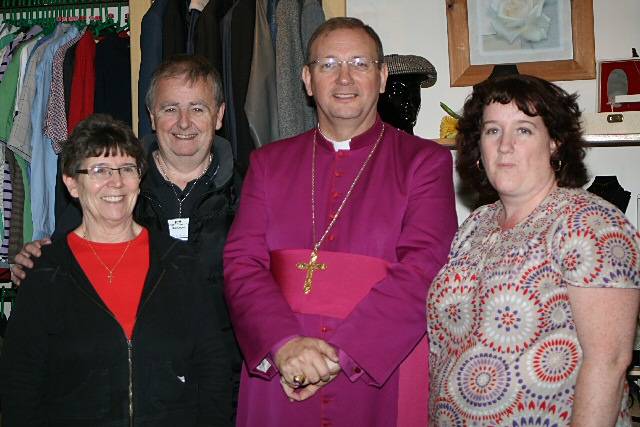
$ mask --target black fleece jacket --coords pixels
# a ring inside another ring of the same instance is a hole
[[[199,261],[190,246],[150,229],[150,266],[144,286],[131,341],[97,294],[74,257],[65,238],[46,246],[22,285],[9,322],[0,365],[3,425],[7,427],[19,426],[112,427],[227,426],[231,417],[231,373],[229,355],[225,344],[210,282],[206,281]]]

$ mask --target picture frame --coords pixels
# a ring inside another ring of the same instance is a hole
[[[573,48],[573,59],[564,60],[526,62],[517,63],[518,71],[523,74],[530,74],[550,81],[595,79],[596,75],[593,6],[593,0],[572,0],[571,5],[571,13]],[[491,73],[496,64],[478,65],[470,65],[469,30],[467,0],[446,0],[447,27],[448,39],[450,81],[451,87],[470,86],[486,79]]]
[[[640,111],[640,58],[627,58],[629,59],[607,60],[602,60],[597,62],[598,74],[598,112],[605,112],[610,113],[615,112],[636,111]]]
[[[328,19],[334,17],[341,17],[346,16],[346,0],[322,0],[322,3],[326,18]]]

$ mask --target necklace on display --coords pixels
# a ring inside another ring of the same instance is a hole
[[[123,259],[129,248],[134,239],[129,240],[124,250],[121,255],[111,268],[107,266],[105,262],[101,258],[89,240],[88,240],[86,232],[86,227],[83,231],[83,238],[92,252],[96,258],[100,263],[108,272],[107,277],[110,286],[112,284],[114,272],[117,268]]]
[[[182,216],[182,204],[191,193],[195,187],[197,183],[204,175],[211,164],[212,163],[213,155],[210,153],[208,157],[208,161],[203,168],[200,174],[193,182],[193,183],[187,192],[181,198],[175,189],[175,185],[169,176],[168,171],[167,165],[159,151],[156,151],[154,154],[161,173],[166,181],[167,181],[175,196],[178,202],[178,217],[181,218]]]
[[[326,264],[317,262],[319,249],[340,215],[353,190],[383,137],[385,129],[384,122],[383,124],[380,133],[370,152],[360,168],[332,219],[317,242],[313,246],[308,263],[302,262],[297,263],[296,267],[301,270],[306,270],[306,274],[303,288],[304,294],[310,294],[313,284],[313,276],[315,271],[325,270],[329,267]],[[311,191],[312,219],[312,240],[315,241],[316,237],[315,208],[315,186],[316,164],[316,151],[318,128],[314,133],[312,151]]]

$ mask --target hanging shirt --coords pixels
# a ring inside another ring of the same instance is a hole
[[[19,34],[17,26],[10,29],[4,29],[0,34],[0,59],[4,56],[5,49],[12,40]]]
[[[0,219],[2,226],[2,243],[0,247],[0,268],[8,268],[9,262],[9,251],[12,210],[12,201],[13,197],[11,167],[5,160],[5,149],[12,127],[16,108],[16,98],[20,85],[21,66],[27,61],[23,58],[28,56],[32,48],[36,44],[38,35],[43,31],[41,27],[36,25],[26,32],[18,34],[8,45],[3,56],[3,63],[0,67],[0,142],[6,143],[0,145],[0,162],[3,166],[3,178],[2,198],[3,204]],[[21,211],[19,217],[23,216]]]
[[[105,113],[131,126],[131,74],[130,51],[130,41],[128,36],[124,37],[118,34],[108,34],[96,45],[95,62],[95,86],[94,113]]]
[[[152,132],[150,119],[146,104],[146,94],[148,90],[152,74],[162,61],[162,46],[163,16],[168,0],[155,0],[142,18],[140,40],[140,50],[141,58],[138,85],[138,137],[142,138]]]
[[[16,96],[16,106],[15,111],[17,114],[17,100],[19,99],[25,78],[28,61],[32,53],[36,46],[38,46],[40,42],[44,36],[44,34],[40,33],[30,41],[26,42],[20,56],[20,67],[17,87]]]
[[[6,143],[9,138],[13,124],[16,108],[16,99],[18,91],[20,78],[20,73],[23,57],[28,56],[32,48],[38,40],[35,37],[18,46],[5,73],[5,77],[0,86],[0,141]]]
[[[31,190],[29,178],[30,176],[30,172],[29,163],[19,155],[14,153],[17,166],[19,167],[22,179],[24,194],[23,217],[22,229],[24,242],[31,242],[33,239],[33,226],[31,206]]]
[[[5,78],[0,85],[0,142],[6,143],[12,126],[15,108],[15,99],[22,55],[27,45],[35,43],[35,38],[23,43],[17,47],[9,65],[6,70]],[[5,156],[6,144],[0,144],[0,165],[4,165],[3,206],[3,208],[0,212],[0,223],[3,224],[2,244],[0,247],[0,268],[6,268],[8,265],[8,254],[10,227],[12,194],[11,187],[11,176],[8,164],[5,161]]]
[[[58,48],[76,36],[79,32],[77,27],[65,24],[59,24],[56,28],[54,37],[44,53],[36,68],[36,90],[31,113],[31,118],[33,131],[31,141],[32,156],[31,161],[31,203],[34,232],[34,239],[40,239],[50,236],[55,228],[55,189],[57,165],[57,156],[53,149],[52,142],[43,132],[44,121],[51,83],[53,58]]]
[[[70,134],[78,123],[93,113],[94,109],[95,81],[95,62],[96,44],[90,31],[86,31],[76,45],[75,59],[71,92],[71,96],[70,107],[68,115],[67,131]]]
[[[15,38],[9,43],[2,59],[0,62],[0,82],[3,80],[5,72],[8,66],[12,59],[13,55],[18,47],[23,41],[27,41],[31,39],[42,31],[42,27],[35,25],[26,32],[17,34]]]
[[[279,0],[276,9],[277,35],[275,42],[275,49],[279,136],[283,138],[299,134],[313,127],[316,122],[315,110],[309,100],[304,87],[300,81],[301,73],[306,60],[305,52],[307,46],[303,44],[302,35],[304,30],[313,32],[325,19],[321,3],[315,0],[308,1],[292,0]],[[302,21],[304,15],[306,21]]]
[[[9,230],[9,241],[8,256],[10,260],[14,259],[24,245],[23,234],[24,211],[25,199],[25,188],[22,173],[17,161],[15,155],[10,149],[5,152],[5,158],[10,167],[10,175],[12,195],[11,206],[11,220]],[[30,216],[27,221],[32,221]]]
[[[68,139],[67,124],[67,116],[65,108],[65,101],[63,75],[63,64],[66,53],[71,46],[75,45],[86,31],[86,26],[74,37],[65,43],[56,51],[53,59],[51,84],[44,127],[44,133],[54,142],[54,149],[57,154],[61,151],[61,144]]]
[[[20,93],[16,103],[16,112],[13,123],[7,146],[18,155],[28,161],[31,159],[31,140],[33,129],[31,119],[31,113],[34,106],[33,101],[36,91],[36,72],[37,66],[53,40],[56,34],[52,33],[39,39],[32,51],[28,59],[24,74],[23,82],[21,86]]]
[[[9,164],[5,161],[4,170],[3,188],[2,192],[3,196],[3,229],[2,244],[0,247],[0,268],[9,268],[9,263],[8,254],[11,222],[12,202],[12,193],[11,172]]]

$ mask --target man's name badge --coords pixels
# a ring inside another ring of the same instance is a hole
[[[189,218],[174,218],[168,220],[169,233],[172,237],[180,240],[187,241],[188,239],[189,222]]]

